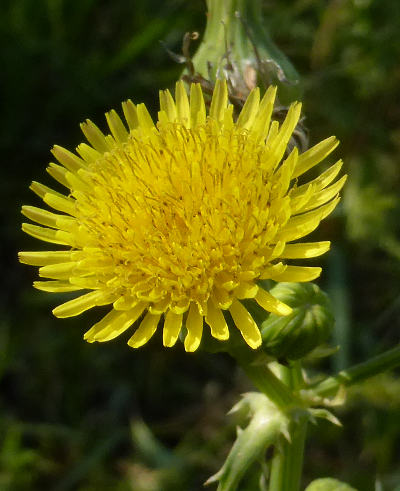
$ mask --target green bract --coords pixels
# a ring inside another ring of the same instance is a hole
[[[262,2],[258,0],[207,0],[208,15],[206,29],[203,40],[192,60],[197,72],[207,79],[215,80],[222,73],[240,93],[245,93],[260,81],[279,86],[279,98],[285,104],[301,98],[302,89],[298,73],[287,57],[273,43],[263,21],[262,14]]]
[[[326,294],[320,290],[318,286],[312,283],[303,284],[295,283],[279,283],[270,291],[275,297],[293,308],[293,312],[289,315],[283,317],[272,314],[261,324],[262,344],[264,351],[280,360],[295,360],[303,357],[320,345],[327,341],[332,331],[334,319],[329,300]]]
[[[243,395],[242,400],[233,407],[230,413],[236,413],[244,419],[247,425],[243,429],[239,428],[237,438],[224,464],[220,470],[204,484],[218,482],[218,491],[233,491],[240,489],[239,484],[248,468],[260,458],[268,447],[277,443],[281,435],[288,437],[288,431],[289,419],[286,413],[278,409],[264,394],[252,392]]]

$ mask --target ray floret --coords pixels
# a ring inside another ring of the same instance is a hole
[[[34,283],[35,288],[49,292],[82,291],[79,296],[56,307],[53,312],[58,317],[74,316],[99,305],[109,305],[111,310],[84,335],[88,342],[107,342],[131,329],[128,345],[137,348],[148,342],[157,330],[162,328],[164,345],[172,348],[183,332],[185,349],[191,352],[199,348],[204,328],[222,342],[228,339],[234,325],[250,348],[257,349],[261,343],[260,330],[242,300],[254,302],[268,312],[284,316],[292,310],[265,290],[263,279],[290,282],[310,281],[320,276],[321,268],[292,264],[286,261],[318,257],[329,249],[329,241],[301,242],[336,207],[345,178],[336,179],[343,162],[337,162],[309,181],[303,175],[322,162],[338,146],[337,138],[330,137],[301,154],[296,148],[288,151],[289,141],[300,117],[301,104],[293,103],[281,125],[272,118],[276,88],[271,86],[261,99],[258,87],[251,92],[240,113],[235,117],[225,81],[217,81],[208,111],[200,85],[192,84],[188,95],[182,82],[177,83],[174,98],[168,90],[160,91],[160,108],[156,124],[144,105],[127,101],[122,104],[125,123],[114,109],[105,115],[109,130],[104,134],[90,119],[80,125],[88,142],[78,145],[76,154],[57,145],[51,150],[58,163],[51,163],[47,172],[67,190],[64,194],[35,182],[30,187],[51,210],[25,205],[21,211],[33,223],[23,224],[23,230],[37,239],[61,246],[59,250],[20,253],[20,262],[38,267],[41,280]]]

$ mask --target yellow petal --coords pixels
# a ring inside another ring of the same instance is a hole
[[[31,224],[23,223],[22,226],[22,230],[32,236],[43,241],[62,245],[66,245],[73,246],[75,241],[72,235],[68,232],[42,227]]]
[[[86,164],[94,162],[101,158],[103,154],[85,143],[80,143],[82,144],[78,145],[76,149],[79,154],[84,160]],[[82,169],[79,169],[75,172],[77,172]],[[114,141],[113,146],[115,146],[115,142]]]
[[[113,304],[114,309],[118,311],[124,311],[131,310],[134,306],[135,304],[139,303],[137,299],[130,296],[122,296],[116,300]]]
[[[100,152],[105,152],[110,150],[109,146],[106,141],[105,136],[97,126],[91,121],[88,118],[85,122],[80,125],[82,131],[89,142],[94,148]]]
[[[56,279],[60,280],[67,279],[72,275],[77,266],[77,262],[65,262],[67,263],[52,264],[44,266],[39,269],[39,276],[42,277],[52,279]]]
[[[157,301],[151,303],[149,307],[149,311],[153,314],[163,314],[169,307],[170,302],[170,298],[171,297],[167,296]]]
[[[299,156],[297,164],[293,174],[293,178],[297,177],[301,175],[319,163],[327,156],[338,146],[339,142],[334,135],[320,142]]]
[[[19,261],[24,264],[27,264],[35,266],[44,266],[50,264],[55,264],[63,262],[70,262],[72,255],[71,251],[36,251],[30,252],[18,252]]]
[[[225,109],[227,108],[228,98],[227,84],[225,80],[217,80],[213,93],[209,114],[211,118],[222,122],[224,118]]]
[[[42,209],[36,207],[30,206],[22,206],[22,214],[33,221],[42,225],[53,228],[63,228],[69,230],[75,226],[75,219],[71,217],[67,217],[62,215],[58,215]],[[61,223],[64,227],[60,227]]]
[[[102,270],[110,268],[114,268],[114,262],[111,257],[108,256],[101,253],[99,254],[91,253],[93,254],[88,254],[79,261],[79,265],[80,269],[91,271],[98,270]]]
[[[226,291],[226,289],[215,287],[214,290],[214,298],[219,308],[224,310],[228,309],[231,305],[233,300],[231,295]]]
[[[159,92],[160,104],[160,108],[166,115],[169,122],[176,122],[177,118],[177,111],[175,103],[171,94],[168,90],[164,90],[166,91],[161,91]]]
[[[132,309],[127,311],[121,311],[111,310],[102,320],[97,323],[88,331],[84,334],[84,339],[90,342],[98,341],[101,342],[105,342],[113,339],[117,337],[129,328],[141,315],[147,306],[146,302],[141,302]]]
[[[111,110],[110,112],[106,113],[106,118],[107,122],[112,134],[116,141],[122,143],[126,141],[128,137],[128,132],[125,126],[115,110]]]
[[[281,262],[278,263],[273,265],[269,266],[263,270],[259,278],[262,279],[270,279],[274,276],[281,274],[286,270],[287,266]]]
[[[313,181],[316,185],[316,189],[323,189],[333,181],[340,171],[343,165],[343,162],[340,158],[335,164],[331,166],[318,177]]]
[[[144,104],[140,104],[136,106],[137,112],[137,114],[140,128],[147,132],[153,129],[154,127],[154,123],[145,105]]]
[[[284,272],[278,275],[270,277],[275,281],[280,282],[306,282],[311,281],[315,279],[321,275],[322,268],[318,267],[309,267],[291,266],[287,266]]]
[[[288,195],[290,198],[290,206],[292,214],[293,215],[297,214],[312,198],[315,192],[315,186],[312,181],[311,183],[307,184],[302,193],[296,193],[297,189],[295,188],[290,191]]]
[[[66,292],[78,291],[84,289],[83,287],[77,286],[65,281],[35,281],[33,284],[34,287],[39,290],[53,293]]]
[[[158,127],[161,123],[161,125],[166,125],[170,122],[166,113],[165,112],[165,111],[160,110],[157,115],[158,119],[157,123]]]
[[[258,87],[257,87],[252,90],[247,98],[245,103],[241,111],[237,120],[237,126],[241,127],[245,129],[250,129],[253,124],[259,109],[260,99],[260,91]]]
[[[258,286],[254,283],[241,282],[237,288],[235,288],[234,295],[239,299],[254,298],[256,295],[258,290]]]
[[[229,338],[229,330],[224,316],[220,308],[217,307],[211,297],[207,304],[207,313],[205,318],[208,325],[210,326],[211,334],[214,338],[221,340],[225,340]]]
[[[276,138],[285,142],[285,147],[293,132],[296,127],[301,114],[302,104],[299,102],[292,103],[286,116],[284,121],[281,126],[278,134]]]
[[[149,341],[156,331],[161,315],[154,315],[148,312],[142,321],[139,327],[134,334],[128,341],[128,345],[133,348],[138,348],[142,346]]]
[[[200,84],[196,83],[191,85],[190,90],[190,105],[191,123],[191,127],[193,128],[198,125],[203,125],[206,121],[206,109],[202,90]]]
[[[73,191],[77,191],[90,192],[91,190],[91,186],[87,183],[78,175],[71,172],[67,172],[65,176],[69,184],[69,186]]]
[[[311,209],[316,208],[322,205],[333,198],[333,197],[337,195],[343,186],[347,179],[347,175],[345,175],[335,183],[332,185],[314,194],[307,204],[300,210],[301,212],[310,210]]]
[[[62,147],[55,145],[51,151],[58,161],[71,172],[75,172],[81,168],[86,166],[85,162],[77,156]]]
[[[306,213],[292,217],[277,235],[275,239],[287,242],[298,239],[307,235],[317,228],[321,220],[331,213],[337,205],[341,198],[337,197],[328,203],[315,210],[310,211]]]
[[[190,111],[189,102],[185,87],[183,81],[178,81],[176,84],[175,95],[178,121],[183,124],[186,128],[190,128]]]
[[[279,241],[275,244],[275,245],[271,253],[270,260],[271,261],[274,259],[281,257],[281,255],[285,247],[285,242]]]
[[[266,144],[267,142],[269,146],[272,146],[272,143],[275,139],[279,131],[279,122],[275,120],[271,123],[268,134],[266,138]]]
[[[192,302],[189,309],[188,315],[186,321],[187,334],[184,342],[185,350],[188,352],[193,352],[197,349],[200,344],[202,335],[203,327],[203,316],[199,312],[197,305],[193,302]]]
[[[327,252],[330,248],[330,241],[320,241],[322,242],[290,244],[287,244],[284,250],[280,256],[283,259],[291,259],[310,258],[319,256]]]
[[[165,319],[163,333],[163,346],[170,347],[174,346],[178,338],[181,329],[182,323],[183,314],[177,314],[170,310],[169,310],[165,316]]]
[[[139,124],[136,107],[131,100],[128,100],[124,102],[123,101],[122,106],[123,112],[129,128],[132,130],[137,128]]]
[[[68,198],[64,196],[51,193],[46,193],[43,197],[43,201],[54,209],[68,214],[73,216],[76,215],[76,202],[74,199]]]
[[[229,310],[232,316],[234,322],[237,328],[238,328],[247,344],[253,349],[257,349],[261,344],[261,335],[259,329],[257,325],[247,310],[238,300],[234,300]]]
[[[54,214],[46,210],[31,206],[23,206],[21,210],[22,214],[31,220],[42,225],[49,227],[56,228],[56,223],[57,215]]]
[[[283,197],[286,193],[289,187],[290,182],[292,178],[293,170],[296,164],[298,157],[298,151],[297,147],[294,147],[289,156],[284,160],[282,164],[279,168],[275,175],[276,180],[279,184],[279,192],[276,197]]]
[[[185,299],[181,301],[173,305],[172,304],[170,308],[174,313],[178,314],[182,314],[186,312],[189,308],[189,303],[190,303],[189,299]]]
[[[307,183],[292,189],[290,194],[292,199],[298,199],[302,195],[306,193],[311,185],[313,185],[315,190],[320,191],[328,185],[333,181],[340,171],[343,165],[343,161],[340,160],[330,167],[315,179]]]
[[[53,309],[53,313],[56,317],[63,318],[75,316],[80,314],[89,309],[99,305],[104,305],[110,302],[110,297],[109,293],[101,290],[97,290],[88,293],[77,298],[69,301]]]
[[[224,114],[223,125],[224,129],[227,130],[225,129],[231,130],[234,125],[233,116],[233,112],[234,108],[232,104],[229,104]]]
[[[274,105],[277,90],[277,86],[270,86],[267,90],[263,97],[259,106],[259,110],[251,129],[251,134],[255,136],[259,140],[264,140],[269,132],[269,127]]]
[[[271,148],[270,156],[268,160],[269,164],[273,169],[278,166],[286,150],[290,138],[299,120],[301,111],[301,103],[296,102],[291,105],[284,121],[274,137],[272,139],[272,130],[267,138]],[[271,130],[273,129],[273,125],[271,125]]]
[[[65,196],[50,188],[42,184],[35,181],[33,181],[30,186],[30,189],[36,194],[43,199],[46,194],[49,193],[60,197],[65,198]]]
[[[71,285],[77,286],[81,289],[95,290],[99,289],[103,286],[97,278],[96,276],[71,276],[67,279]],[[77,274],[79,274],[79,270],[78,269]]]
[[[59,165],[54,163],[50,163],[49,167],[46,169],[47,171],[53,178],[64,186],[68,188],[69,188],[69,186],[68,181],[67,181],[65,176],[66,172],[65,168]]]
[[[260,306],[267,311],[275,314],[284,316],[289,315],[292,311],[291,307],[282,302],[260,287],[255,299]]]

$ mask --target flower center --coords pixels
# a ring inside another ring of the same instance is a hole
[[[278,229],[290,216],[289,198],[279,197],[279,187],[272,168],[268,167],[269,153],[268,145],[258,143],[244,130],[234,126],[225,129],[209,118],[205,125],[189,129],[178,123],[160,124],[156,131],[144,135],[132,130],[127,141],[91,164],[88,170],[89,192],[76,192],[78,220],[91,245],[101,256],[105,265],[102,281],[119,289],[124,295],[153,302],[164,302],[185,310],[193,300],[203,307],[211,295],[228,308],[234,291],[241,282],[254,280],[265,267],[274,245],[274,238]]]

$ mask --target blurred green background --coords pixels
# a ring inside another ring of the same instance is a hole
[[[145,103],[156,115],[158,88],[172,88],[182,68],[169,58],[159,40],[174,52],[180,52],[182,36],[186,31],[205,30],[205,6],[202,0],[136,0],[2,0],[0,19],[0,85],[2,174],[1,185],[2,266],[0,308],[0,491],[38,490],[121,491],[200,490],[204,481],[220,467],[235,436],[235,422],[225,413],[250,386],[231,360],[223,355],[185,354],[181,345],[168,350],[161,347],[160,335],[136,352],[127,347],[125,338],[93,346],[82,341],[82,334],[103,314],[98,311],[67,320],[54,319],[50,310],[65,298],[32,290],[31,283],[36,277],[36,269],[17,264],[16,251],[39,249],[39,243],[20,232],[21,204],[39,205],[39,200],[27,189],[32,179],[53,185],[44,168],[51,158],[49,150],[54,142],[71,149],[82,141],[78,123],[89,117],[105,130],[104,112],[128,98]],[[398,344],[400,329],[400,208],[399,204],[400,174],[400,3],[394,0],[264,1],[265,21],[275,41],[298,68],[304,83],[304,108],[312,144],[335,133],[342,142],[334,157],[343,157],[349,177],[340,209],[321,226],[315,237],[331,238],[335,247],[321,262],[325,269],[319,284],[330,293],[338,316],[333,344],[342,344],[341,352],[318,368],[331,372]],[[394,375],[382,376],[349,393],[346,407],[336,410],[344,425],[341,429],[323,422],[311,429],[307,447],[304,485],[314,478],[331,475],[344,480],[363,491],[400,489],[400,381]],[[258,489],[250,474],[241,489]]]

